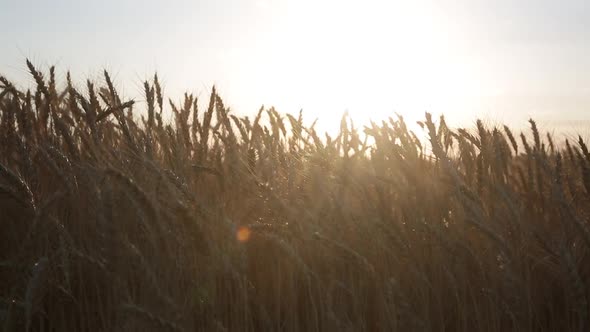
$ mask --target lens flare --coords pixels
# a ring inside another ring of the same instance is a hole
[[[236,233],[236,237],[238,241],[243,243],[248,241],[250,237],[251,233],[250,229],[247,227],[243,226],[239,228]]]

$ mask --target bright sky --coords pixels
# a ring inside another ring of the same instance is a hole
[[[0,0],[0,73],[24,84],[29,84],[24,59],[28,57],[43,68],[55,63],[62,76],[69,68],[81,84],[87,76],[97,77],[103,68],[109,70],[127,97],[140,97],[143,80],[158,72],[163,79],[168,96],[178,99],[186,89],[207,99],[211,85],[216,84],[227,105],[240,114],[253,114],[261,105],[274,106],[281,112],[297,112],[302,108],[309,118],[320,117],[320,123],[328,124],[347,110],[353,118],[363,121],[369,118],[380,119],[398,112],[411,119],[421,118],[426,110],[437,114],[443,112],[455,123],[472,123],[477,116],[521,125],[531,116],[548,123],[590,123],[590,5],[584,0],[559,1],[539,0],[426,0],[400,1],[296,0],[104,1],[58,0],[46,1]]]

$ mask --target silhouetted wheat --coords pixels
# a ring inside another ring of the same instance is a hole
[[[106,71],[103,83],[88,81],[83,90],[73,86],[68,72],[65,90],[59,91],[53,66],[47,79],[29,60],[27,66],[36,83],[35,91],[22,91],[0,75],[0,221],[0,324],[5,331],[171,330],[176,331],[401,331],[416,330],[485,331],[587,330],[590,233],[590,152],[580,136],[576,147],[568,139],[563,146],[551,134],[542,135],[531,119],[532,145],[522,132],[520,145],[509,127],[491,128],[479,120],[475,129],[448,127],[443,116],[436,121],[428,113],[420,124],[429,139],[424,144],[400,116],[359,128],[344,114],[337,134],[323,136],[304,122],[303,115],[283,115],[273,108],[261,108],[253,119],[232,114],[214,88],[205,111],[199,111],[196,97],[185,93],[183,101],[165,103],[158,77],[144,83],[145,110],[137,111],[139,103],[121,98]],[[174,115],[170,124],[164,114]]]

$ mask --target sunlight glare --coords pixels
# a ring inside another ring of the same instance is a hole
[[[289,3],[285,10],[285,19],[276,34],[279,46],[271,49],[259,67],[262,71],[261,81],[256,84],[270,96],[274,105],[281,109],[281,105],[300,105],[304,112],[320,119],[320,123],[337,126],[343,113],[347,111],[354,120],[366,123],[368,119],[381,120],[398,112],[409,120],[421,119],[425,111],[447,114],[454,117],[469,109],[469,99],[479,87],[473,73],[475,64],[459,52],[451,37],[452,25],[445,22],[433,4],[425,1],[408,2],[386,1],[325,1],[319,2],[304,0]],[[324,128],[330,131],[336,128]],[[285,109],[289,112],[298,110]]]

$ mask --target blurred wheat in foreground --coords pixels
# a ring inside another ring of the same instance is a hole
[[[537,331],[541,330],[584,331],[590,330],[588,296],[590,233],[590,154],[584,140],[559,142],[540,132],[532,119],[530,133],[512,133],[508,127],[488,128],[479,120],[473,129],[450,129],[442,117],[434,121],[428,113],[420,124],[430,140],[422,142],[399,117],[359,129],[345,116],[336,137],[317,133],[313,126],[305,126],[301,115],[283,115],[272,109],[261,109],[255,118],[233,116],[213,89],[207,109],[200,110],[193,95],[185,95],[182,104],[164,100],[157,78],[145,84],[146,109],[136,113],[133,101],[121,100],[106,71],[103,82],[88,82],[86,87],[73,87],[69,75],[64,90],[58,89],[53,67],[46,77],[27,61],[36,85],[35,91],[20,91],[5,77],[0,78],[0,325],[6,331]],[[173,112],[174,123],[166,122],[162,113]]]

